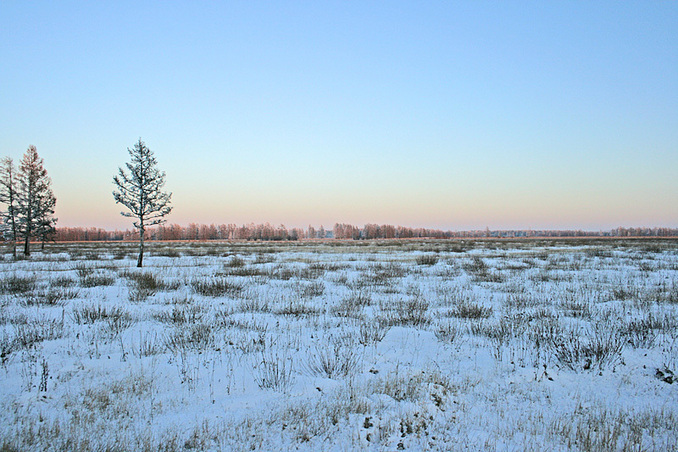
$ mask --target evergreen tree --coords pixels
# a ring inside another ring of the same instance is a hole
[[[17,175],[13,160],[9,157],[5,157],[0,162],[0,202],[7,206],[6,210],[1,213],[2,229],[3,238],[12,243],[12,252],[15,259],[17,255],[16,246],[18,230],[16,215],[17,197]]]
[[[17,232],[24,240],[24,255],[30,256],[30,238],[39,238],[43,243],[55,231],[54,226],[57,220],[53,217],[56,200],[51,188],[51,181],[44,166],[43,161],[39,156],[35,147],[31,145],[23,156],[19,167],[16,215]]]
[[[143,267],[144,239],[146,227],[161,224],[166,221],[162,218],[171,212],[172,208],[170,204],[172,194],[161,191],[165,183],[165,173],[158,170],[156,166],[157,162],[152,152],[140,138],[133,149],[127,149],[132,161],[126,164],[128,172],[119,167],[119,174],[112,179],[117,188],[113,193],[115,201],[126,207],[129,211],[122,211],[121,215],[134,218],[138,221],[133,222],[134,227],[139,230],[139,254],[137,267]]]

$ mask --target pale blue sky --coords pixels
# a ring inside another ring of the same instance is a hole
[[[155,153],[167,176],[167,188],[175,193],[170,223],[273,222],[291,226],[373,222],[458,229],[479,228],[562,228],[605,229],[617,226],[678,226],[678,2],[395,2],[77,2],[1,1],[0,14],[0,154],[19,159],[30,143],[36,145],[52,178],[61,226],[129,227],[112,198],[112,176],[128,159],[126,151],[140,136]]]

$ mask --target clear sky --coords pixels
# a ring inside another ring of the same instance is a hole
[[[349,1],[272,2],[156,1],[36,1],[0,0],[0,154],[19,159],[30,143],[36,146],[53,181],[60,226],[132,227],[112,198],[112,176],[129,159],[126,151],[140,136],[156,155],[173,195],[174,210],[167,221],[180,224],[266,222],[295,226],[374,222],[450,229],[491,228],[561,228],[606,229],[618,226],[678,226],[678,1],[453,2]]]

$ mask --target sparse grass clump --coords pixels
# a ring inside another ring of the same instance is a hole
[[[255,296],[257,297],[248,297],[241,300],[236,309],[242,312],[255,312],[266,313],[271,312],[271,304],[269,300],[265,297]]]
[[[188,324],[196,324],[201,322],[204,316],[202,308],[196,305],[175,305],[171,311],[163,311],[155,314],[154,317],[157,321],[177,326]]]
[[[366,346],[373,345],[381,341],[385,336],[388,331],[388,327],[381,324],[377,322],[369,321],[360,324],[358,335],[358,342],[362,345]]]
[[[221,297],[226,296],[236,298],[240,296],[243,290],[243,284],[232,282],[222,277],[214,277],[212,278],[199,278],[191,280],[190,285],[194,292],[200,295],[212,297]]]
[[[430,266],[435,265],[438,261],[438,256],[434,254],[423,254],[423,255],[416,256],[415,261],[417,265]]]
[[[63,304],[65,301],[77,298],[81,295],[79,290],[75,288],[62,288],[56,287],[35,292],[23,298],[23,302],[27,305],[41,305],[54,306]]]
[[[678,446],[678,440],[675,434],[675,426],[678,419],[675,412],[664,407],[652,407],[635,410],[619,410],[601,406],[596,406],[592,408],[585,408],[579,405],[574,412],[556,419],[550,426],[550,431],[563,439],[566,444],[583,451],[600,451],[604,452],[654,450],[675,450]]]
[[[370,386],[371,391],[380,394],[386,395],[397,401],[408,401],[415,402],[430,397],[434,394],[439,397],[437,404],[441,406],[444,402],[444,398],[451,388],[451,384],[439,371],[426,369],[416,373],[402,373],[397,370],[375,380]],[[436,397],[432,397],[435,401]]]
[[[306,298],[310,298],[322,296],[325,290],[325,284],[321,281],[314,281],[309,283],[300,285],[298,291],[301,296]]]
[[[334,379],[347,377],[353,375],[357,370],[361,362],[361,357],[349,336],[331,337],[324,341],[315,344],[308,358],[306,369],[309,374]]]
[[[227,261],[224,265],[225,268],[240,268],[245,267],[246,263],[244,259],[240,256],[236,255],[231,257],[229,261]]]
[[[64,288],[68,288],[72,287],[76,285],[76,281],[73,279],[67,276],[58,276],[50,281],[50,286],[53,287]]]
[[[56,319],[43,316],[34,319],[29,323],[15,325],[15,332],[13,340],[13,345],[21,349],[28,349],[45,340],[54,340],[63,337],[64,333],[64,318]]]
[[[9,275],[0,279],[0,293],[15,295],[25,294],[34,290],[37,286],[36,282],[37,278],[34,276],[29,276]]]
[[[592,331],[584,332],[572,330],[554,340],[553,346],[556,357],[560,364],[575,371],[588,370],[602,370],[619,364],[622,359],[621,355],[627,341],[618,325],[613,326],[609,325],[605,326],[597,325]]]
[[[287,390],[293,381],[293,362],[286,350],[279,348],[267,347],[260,352],[258,361],[253,370],[253,377],[258,386],[262,389],[270,389],[276,391],[283,392]]]
[[[339,304],[332,309],[335,315],[342,317],[360,318],[363,308],[371,304],[371,294],[366,290],[362,289],[353,289],[348,295],[343,298]]]
[[[71,313],[72,320],[77,324],[92,324],[98,321],[109,321],[115,324],[128,324],[131,320],[131,316],[125,309],[120,306],[109,306],[99,303],[97,304],[88,304],[74,307]]]
[[[215,339],[214,331],[211,325],[203,323],[190,324],[185,327],[175,329],[174,331],[166,335],[164,339],[164,344],[167,350],[174,354],[186,353],[188,351],[205,351],[214,347]]]
[[[622,334],[624,334],[630,345],[634,348],[649,348],[653,346],[658,336],[661,332],[672,333],[678,325],[678,318],[666,314],[662,316],[649,312],[643,316],[630,319],[623,323],[620,327]]]
[[[560,302],[560,307],[565,314],[574,318],[591,319],[593,315],[591,303],[585,300],[569,298]]]
[[[129,280],[133,282],[138,290],[142,290],[147,291],[152,294],[160,290],[165,289],[165,284],[154,275],[148,272],[132,272],[125,275]]]
[[[438,323],[434,332],[438,340],[445,342],[454,342],[456,338],[460,336],[460,329],[454,324],[448,321],[449,322],[442,322]]]
[[[296,317],[317,315],[321,312],[319,308],[307,302],[302,298],[291,298],[284,301],[281,305],[274,309],[274,312],[279,315]]]
[[[171,284],[166,283],[151,272],[126,272],[122,275],[130,280],[130,301],[142,301],[151,296],[155,295],[157,292],[176,289],[179,287],[179,283]]]
[[[467,300],[465,300],[453,307],[449,312],[450,315],[454,317],[466,319],[485,319],[491,317],[493,313],[492,307],[486,307],[475,302]]]
[[[488,272],[489,268],[483,259],[478,256],[473,256],[470,262],[467,262],[462,265],[462,268],[471,275],[482,276]]]
[[[404,300],[395,300],[391,302],[387,302],[380,305],[382,312],[377,320],[383,325],[388,326],[410,326],[419,327],[424,326],[430,323],[429,310],[429,303],[423,299],[418,297],[414,297]]]
[[[90,274],[81,279],[80,284],[83,288],[92,288],[102,286],[110,286],[114,284],[116,280],[116,278],[110,275],[102,274]]]

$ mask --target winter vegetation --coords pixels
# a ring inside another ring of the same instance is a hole
[[[158,170],[157,163],[153,153],[140,138],[133,149],[128,149],[131,159],[130,163],[126,163],[127,171],[119,167],[119,174],[112,179],[117,189],[112,193],[116,202],[122,205],[128,209],[120,213],[124,216],[134,218],[133,227],[138,230],[139,244],[139,253],[137,263],[138,268],[143,266],[144,244],[145,232],[147,227],[162,224],[165,216],[171,212],[172,208],[170,204],[171,194],[161,191],[165,184],[165,173]]]
[[[166,450],[538,450],[629,451],[678,449],[678,395],[674,381],[678,366],[678,240],[674,239],[395,240],[262,242],[148,242],[144,269],[137,268],[136,243],[55,243],[28,259],[13,260],[11,245],[0,263],[0,349],[2,380],[0,403],[0,450]]]
[[[16,243],[21,239],[24,243],[24,255],[29,257],[31,240],[39,240],[44,248],[45,242],[52,239],[55,234],[56,217],[54,217],[56,200],[51,188],[51,181],[44,166],[43,159],[39,157],[35,146],[29,146],[21,161],[17,171],[11,158],[5,157],[0,162],[0,202],[6,207],[1,216],[3,233],[4,238],[12,244],[12,256],[16,258]]]

